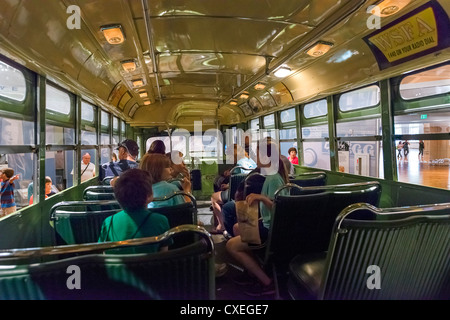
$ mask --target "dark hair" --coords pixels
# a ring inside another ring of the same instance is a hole
[[[153,195],[151,174],[146,171],[139,169],[129,169],[122,173],[114,185],[114,193],[117,200],[121,207],[127,212],[136,212],[146,208],[148,197]]]
[[[286,166],[285,165],[282,158],[277,144],[273,141],[271,137],[267,137],[257,142],[257,148],[258,152],[257,157],[261,157],[260,151],[260,147],[264,146],[265,144],[266,149],[264,150],[266,154],[266,156],[270,158],[272,157],[272,153],[274,152],[276,157],[278,161],[278,172],[286,184],[287,183],[289,182],[289,178]]]
[[[147,153],[152,154],[156,153],[157,154],[161,154],[165,155],[166,151],[166,148],[164,142],[161,140],[155,140],[151,145],[147,152]]]
[[[14,170],[10,168],[6,168],[0,171],[3,171],[1,172],[5,174],[8,179],[10,179],[14,174]]]
[[[288,153],[289,155],[291,151],[295,151],[297,154],[297,149],[295,147],[291,147],[288,151]]]

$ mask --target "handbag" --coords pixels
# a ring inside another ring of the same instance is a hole
[[[261,240],[259,230],[259,204],[256,200],[251,206],[244,200],[236,201],[235,202],[237,219],[241,238],[242,242],[250,244],[254,244],[258,245],[261,244]]]

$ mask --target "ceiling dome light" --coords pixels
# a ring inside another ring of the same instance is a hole
[[[125,39],[122,29],[121,25],[113,25],[109,26],[105,26],[101,27],[101,31],[102,31],[105,37],[109,44],[116,45],[123,43]]]
[[[319,57],[325,54],[330,50],[333,45],[333,43],[321,41],[319,41],[305,53],[313,57]]]
[[[392,15],[398,12],[408,5],[411,1],[412,0],[385,0],[378,3],[376,6],[375,5],[371,11],[372,14],[377,16],[384,17]]]
[[[237,105],[237,101],[235,100],[231,100],[229,103],[230,105],[235,106]]]
[[[144,85],[144,81],[141,79],[134,79],[136,80],[132,80],[133,87],[142,87]]]
[[[289,76],[292,72],[290,68],[289,67],[281,66],[283,67],[279,67],[274,73],[275,76],[279,78],[283,78]]]
[[[247,92],[243,92],[240,96],[239,98],[242,99],[248,99],[249,97],[249,93]]]
[[[255,90],[261,90],[265,89],[266,85],[264,83],[258,82],[254,87]]]
[[[133,60],[126,60],[121,62],[123,69],[127,72],[132,72],[136,70],[137,66],[135,61]]]

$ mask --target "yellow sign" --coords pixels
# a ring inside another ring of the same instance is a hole
[[[436,19],[433,9],[430,7],[375,35],[367,39],[379,49],[390,63],[438,46],[438,31]]]

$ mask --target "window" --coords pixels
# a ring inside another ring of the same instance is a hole
[[[445,65],[440,67],[407,76],[400,82],[400,94],[403,99],[408,100],[443,94],[450,92],[450,65]]]
[[[325,138],[329,137],[328,126],[327,124],[325,125],[312,126],[306,127],[302,127],[303,147],[303,160],[305,166],[323,169],[330,170],[330,153],[329,142]]]
[[[280,113],[281,124],[282,123],[296,122],[296,117],[295,108],[290,108],[292,109],[285,110]]]
[[[336,128],[338,139],[338,147],[339,171],[359,175],[383,178],[383,155],[381,142],[374,137],[381,136],[382,127],[380,118],[369,119],[337,123]]]
[[[17,101],[21,102],[25,100],[26,94],[26,83],[24,75],[22,72],[12,67],[5,63],[0,61],[0,96],[1,96]]]
[[[47,84],[46,89],[46,104],[47,112],[50,111],[57,112],[55,113],[66,115],[70,115],[71,111],[71,100],[69,94],[58,89],[52,86]]]
[[[321,100],[304,105],[303,110],[303,114],[306,119],[327,115],[327,101],[328,100],[325,99]]]
[[[380,103],[380,89],[377,85],[373,85],[363,88],[359,89],[349,92],[342,94],[339,99],[339,109],[344,112],[366,108],[376,106]]]

